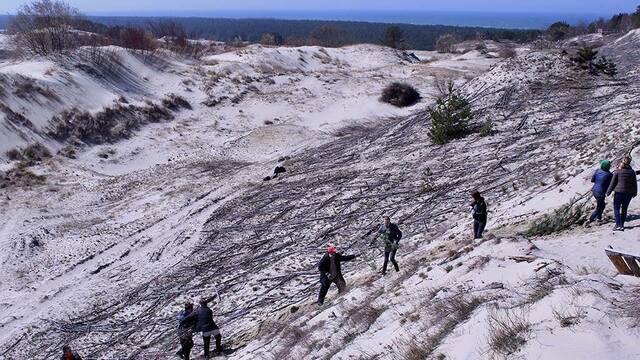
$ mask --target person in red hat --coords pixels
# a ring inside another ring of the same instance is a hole
[[[338,252],[336,246],[330,245],[320,261],[318,265],[318,269],[320,272],[320,283],[321,285],[317,304],[322,305],[332,282],[335,283],[338,288],[339,293],[343,293],[346,289],[346,283],[341,271],[341,262],[355,259],[358,255],[343,255]]]

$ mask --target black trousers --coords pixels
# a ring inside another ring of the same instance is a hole
[[[204,356],[208,358],[210,354],[210,348],[211,336],[203,336],[204,348]],[[218,352],[222,352],[221,335],[217,335],[215,336],[216,344],[216,351]]]
[[[323,304],[326,296],[330,287],[331,283],[335,283],[338,288],[339,293],[343,293],[346,289],[346,283],[342,275],[338,273],[338,275],[335,279],[331,280],[325,275],[321,273],[320,282],[321,285],[319,293],[318,302],[321,306]]]
[[[387,268],[389,260],[390,260],[394,267],[396,271],[400,271],[399,266],[396,260],[395,261],[395,257],[397,250],[398,249],[394,249],[390,251],[385,251],[384,256],[384,260],[382,272],[384,275],[386,272]]]
[[[180,338],[181,351],[180,352],[185,360],[189,360],[190,358],[190,353],[194,345],[193,339],[189,337],[184,337],[186,338]]]
[[[479,239],[477,238],[482,238],[482,234],[483,234],[485,228],[486,222],[482,222],[478,220],[474,220],[473,230],[474,234],[474,238]]]
[[[604,211],[606,206],[605,199],[606,198],[605,194],[603,194],[596,192],[592,192],[593,195],[596,200],[596,207],[590,217],[590,221],[594,221],[597,217],[598,220],[602,220],[602,215]]]

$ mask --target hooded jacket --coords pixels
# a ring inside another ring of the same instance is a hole
[[[618,169],[614,171],[610,184],[607,191],[607,195],[609,195],[613,192],[619,193],[630,194],[634,197],[637,195],[637,180],[636,173],[630,166],[626,165],[622,169]]]
[[[180,321],[180,326],[186,325],[190,321],[195,321],[195,330],[198,332],[208,332],[219,329],[213,319],[213,313],[211,309],[207,306],[201,306],[195,310],[185,317]]]
[[[486,223],[487,221],[487,206],[484,198],[480,197],[478,201],[474,201],[471,205],[473,211],[472,215],[474,220],[475,220],[482,223]]]
[[[194,312],[193,309],[190,313],[184,310],[179,313],[178,320],[179,320],[178,333],[179,338],[191,338],[196,327],[197,322],[197,318],[193,317],[188,319],[187,318],[190,314]]]
[[[595,171],[590,182],[594,183],[592,190],[595,194],[596,193],[604,195],[607,191],[611,182],[613,175],[611,172],[602,170],[603,169],[599,169]]]

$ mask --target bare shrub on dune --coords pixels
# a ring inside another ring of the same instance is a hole
[[[77,36],[73,32],[73,25],[81,19],[81,15],[78,9],[72,7],[64,1],[54,0],[35,0],[27,3],[18,8],[16,15],[12,17],[8,27],[10,33],[15,34],[14,40],[19,48],[36,55],[47,55],[73,48],[78,46]]]
[[[143,125],[149,123],[156,123],[161,121],[174,119],[170,110],[163,105],[148,102],[143,106],[137,106],[118,103],[104,109],[94,114],[73,108],[53,117],[50,123],[49,135],[60,141],[67,141],[71,139],[76,139],[88,144],[99,144],[116,141],[120,139],[129,137],[132,133]]]
[[[628,289],[621,293],[620,300],[615,300],[612,304],[615,314],[625,320],[629,327],[634,328],[640,327],[640,286],[632,286]]]
[[[405,107],[413,105],[419,101],[421,97],[419,93],[416,89],[409,85],[405,83],[395,82],[385,87],[379,100],[386,103],[393,105],[397,107]]]
[[[509,356],[515,353],[526,344],[532,325],[529,321],[526,313],[524,309],[516,309],[512,310],[495,310],[490,312],[488,319],[488,341],[490,350],[494,356]]]

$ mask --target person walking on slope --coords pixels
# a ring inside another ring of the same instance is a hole
[[[396,224],[392,223],[389,216],[383,216],[383,223],[378,228],[378,232],[384,242],[385,247],[384,250],[384,261],[382,271],[382,275],[386,274],[389,259],[398,273],[400,271],[399,266],[395,258],[399,246],[399,242],[402,237],[402,233]]]
[[[195,330],[197,321],[195,317],[190,318],[183,322],[193,311],[194,308],[192,302],[186,302],[185,305],[185,309],[179,313],[178,318],[179,322],[178,331],[178,335],[181,347],[177,354],[177,355],[186,360],[190,360],[190,352],[194,345],[193,338],[193,334]]]
[[[607,191],[611,182],[613,175],[610,171],[611,163],[609,160],[602,160],[600,163],[600,168],[594,172],[591,181],[593,183],[592,192],[593,196],[596,200],[596,207],[585,225],[587,226],[597,219],[600,224],[602,221],[602,215],[606,206],[605,200]]]
[[[63,360],[82,360],[81,356],[79,354],[72,350],[72,348],[68,345],[64,345],[62,348],[63,353],[60,359]]]
[[[631,164],[632,160],[630,156],[625,156],[617,170],[614,171],[610,184],[607,191],[607,196],[614,192],[614,215],[616,224],[613,231],[624,231],[624,225],[626,220],[628,207],[633,197],[637,196],[637,183],[636,172],[632,169]]]
[[[321,286],[319,291],[318,304],[323,305],[327,293],[330,287],[331,283],[335,283],[338,288],[339,293],[343,293],[346,289],[346,283],[341,271],[341,263],[344,261],[349,261],[355,259],[358,255],[343,255],[337,252],[337,248],[334,246],[329,246],[326,252],[321,259],[318,265],[318,269],[320,273],[320,282]]]
[[[221,341],[221,335],[218,327],[213,319],[213,312],[208,306],[209,299],[203,298],[200,302],[200,307],[185,317],[180,322],[180,326],[186,325],[186,323],[195,319],[196,323],[196,331],[202,333],[204,345],[204,351],[205,359],[209,359],[210,355],[210,346],[211,336],[214,336],[216,341],[216,352],[221,353],[223,352]]]
[[[473,201],[471,205],[472,216],[474,220],[473,229],[474,239],[479,239],[483,237],[483,233],[487,222],[487,206],[485,200],[477,190],[471,194]]]

